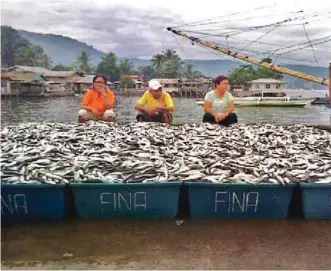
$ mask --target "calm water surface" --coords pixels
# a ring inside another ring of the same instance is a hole
[[[1,122],[7,125],[11,125],[26,122],[41,122],[45,121],[68,122],[77,121],[77,115],[81,101],[81,97],[73,96],[74,97],[41,98],[1,99]],[[330,125],[331,110],[323,106],[308,106],[304,108],[263,108],[253,107],[235,108],[240,122],[248,123],[257,122],[265,122],[280,123],[284,124],[293,123]],[[195,99],[175,98],[176,111],[174,115],[174,123],[193,122],[198,122],[202,121],[203,111],[202,107],[196,105]],[[135,117],[137,112],[134,108],[136,102],[139,97],[118,97],[115,109],[118,116],[118,121],[123,122],[135,121]]]

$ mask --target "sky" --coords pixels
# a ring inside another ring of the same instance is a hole
[[[327,66],[331,58],[331,1],[321,0],[308,1],[290,0],[256,0],[244,1],[234,0],[228,1],[206,0],[201,1],[157,0],[122,0],[118,1],[86,0],[77,1],[61,0],[34,1],[28,0],[1,0],[1,24],[29,31],[67,36],[89,44],[104,52],[114,52],[120,57],[130,57],[147,58],[166,49],[175,49],[183,59],[230,59],[228,57],[193,43],[180,36],[176,36],[165,29],[170,26],[183,31],[195,37],[200,37],[231,49],[260,58],[268,55],[280,63],[308,64],[322,66]],[[257,29],[247,29],[255,26],[264,26]],[[301,43],[301,47],[289,47]],[[277,51],[280,47],[287,47]]]

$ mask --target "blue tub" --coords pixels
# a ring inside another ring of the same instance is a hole
[[[318,219],[331,220],[331,184],[316,184],[300,183],[300,187],[302,191],[302,205],[304,217],[307,219]]]
[[[112,219],[117,218],[144,219],[171,218],[176,216],[178,208],[180,186],[183,182],[171,182],[167,183],[137,183],[115,184],[97,183],[71,184],[76,208],[78,216],[84,219]]]
[[[5,221],[30,221],[39,220],[43,221],[52,220],[57,220],[63,218],[65,210],[64,189],[65,189],[64,185],[22,184],[1,184],[1,218]]]
[[[255,185],[247,184],[216,184],[196,182],[187,182],[189,199],[190,213],[193,218],[283,218],[287,217],[292,196],[293,189],[297,184],[291,184],[286,186],[274,184],[259,184]]]

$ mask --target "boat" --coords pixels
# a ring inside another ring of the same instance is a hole
[[[304,107],[311,104],[316,98],[308,98],[294,97],[288,96],[283,92],[277,92],[273,91],[271,92],[263,92],[259,93],[246,97],[234,97],[235,106],[240,107]],[[197,105],[203,105],[204,101],[202,100],[196,100]]]
[[[328,97],[317,97],[312,103],[312,105],[329,105],[330,101]]]

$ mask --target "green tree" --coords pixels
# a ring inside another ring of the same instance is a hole
[[[139,66],[137,69],[137,73],[143,75],[144,75],[145,80],[149,80],[153,78],[155,75],[153,67],[150,65],[146,65],[142,66]]]
[[[202,77],[205,75],[203,73],[197,70],[196,69],[193,73],[193,77],[196,78]]]
[[[17,63],[15,63],[15,58],[19,50],[26,47],[29,47],[30,45],[29,41],[21,36],[18,31],[8,26],[1,26],[1,62],[2,66],[7,67],[13,66]]]
[[[260,78],[266,78],[281,79],[284,77],[281,73],[270,70],[262,67],[258,67],[256,71],[252,65],[246,65],[240,68],[237,68],[229,72],[229,76],[228,76],[230,83],[241,83],[246,82]],[[272,61],[270,58],[266,58],[261,61],[272,63]]]
[[[28,47],[23,47],[19,48],[15,55],[15,64],[18,65],[37,66],[36,55],[32,47],[26,46]]]
[[[167,49],[166,51],[162,51],[162,53],[159,53],[153,56],[150,62],[150,66],[153,68],[154,72],[154,76],[159,77],[165,77],[167,78],[178,77],[182,75],[184,71],[183,66],[183,62],[175,50]]]
[[[130,60],[126,59],[121,61],[120,60],[119,67],[121,74],[124,74],[131,75],[135,73],[135,68],[133,64]]]
[[[184,72],[183,75],[188,78],[193,78],[194,68],[195,67],[191,64],[186,64],[184,68]]]
[[[53,63],[51,59],[47,54],[43,54],[40,59],[39,62],[41,67],[48,68],[46,69],[51,69],[52,67],[52,63]]]
[[[185,64],[184,63],[178,55],[172,51],[171,52],[173,53],[167,53],[168,51],[167,49],[166,55],[169,57],[165,57],[166,61],[165,59],[164,66],[165,66],[164,71],[163,73],[166,78],[170,78],[179,77],[183,74],[184,70],[183,65]]]
[[[184,67],[183,77],[184,76],[188,78],[196,78],[201,77],[204,75],[199,71],[194,69],[194,66],[191,64],[186,64]]]
[[[93,68],[90,62],[91,61],[91,57],[89,53],[85,51],[81,51],[80,55],[77,58],[77,63],[76,61],[77,69],[86,73],[89,74],[92,72]]]
[[[230,83],[242,83],[250,81],[258,78],[256,72],[251,64],[247,66],[239,68],[235,68],[235,69],[230,71],[228,77]]]
[[[100,61],[97,67],[97,73],[102,73],[106,75],[108,79],[109,80],[114,81],[118,81],[120,78],[121,71],[119,66],[117,63],[117,58],[113,51],[102,56]]]
[[[151,60],[151,66],[154,70],[155,75],[160,76],[162,73],[164,68],[165,58],[164,54],[157,54],[153,56]]]
[[[283,79],[283,74],[279,72],[273,71],[269,69],[264,68],[260,66],[259,66],[257,70],[257,74],[259,77],[260,78],[271,78],[280,80]],[[272,63],[272,59],[268,58],[266,58],[262,59],[263,62]]]
[[[177,58],[178,56],[176,51],[171,49],[167,49],[165,52],[163,51],[164,58],[167,60],[169,60],[173,58]]]
[[[120,83],[120,87],[123,88],[131,88],[135,87],[135,84],[133,80],[129,77],[125,77],[121,79]]]
[[[43,67],[48,69],[51,68],[51,64],[52,62],[49,56],[45,54],[42,48],[42,47],[35,45],[29,45],[31,46],[27,46],[19,48],[14,58],[16,66],[17,65],[38,66]]]

